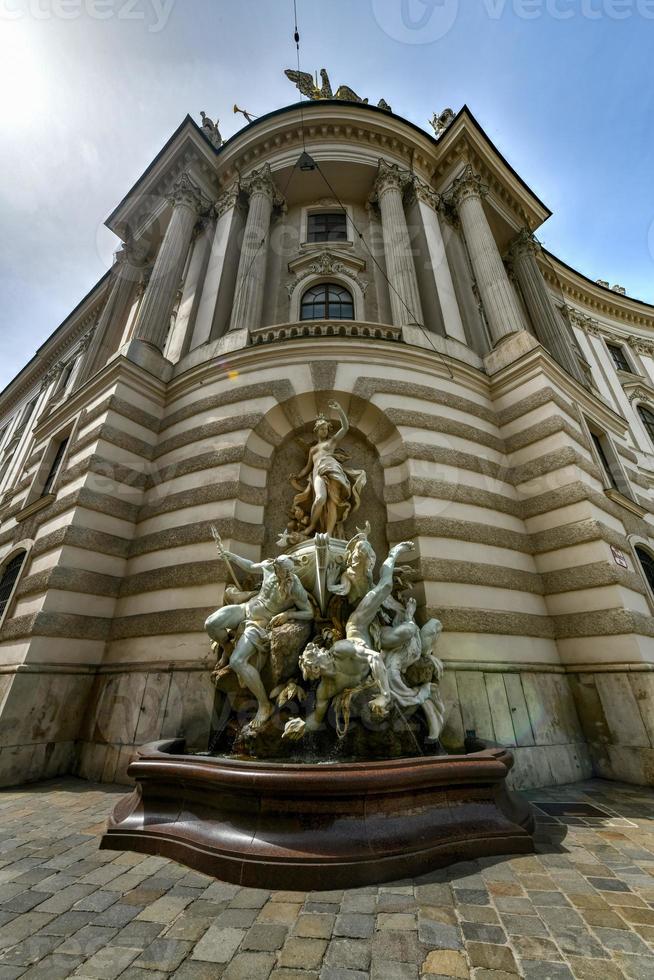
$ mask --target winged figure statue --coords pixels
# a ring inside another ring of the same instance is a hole
[[[323,84],[319,87],[310,73],[289,69],[284,72],[287,78],[296,85],[300,92],[311,100],[315,101],[332,99],[357,103],[368,104],[368,99],[362,99],[349,86],[341,85],[334,93],[326,69],[322,68],[319,73]],[[390,105],[382,98],[377,105],[386,111],[392,111]]]

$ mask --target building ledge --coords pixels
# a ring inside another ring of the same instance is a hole
[[[620,492],[612,488],[607,488],[604,492],[607,497],[614,502],[634,514],[640,518],[644,518],[649,514],[648,510],[642,507],[633,500]]]
[[[402,328],[390,325],[351,320],[307,320],[291,323],[267,326],[250,331],[250,344],[255,345],[311,337],[351,337],[402,342]]]
[[[48,506],[56,499],[56,494],[47,494],[37,499],[24,507],[15,514],[14,518],[17,523],[21,523]]]

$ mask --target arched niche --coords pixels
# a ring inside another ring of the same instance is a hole
[[[274,451],[268,473],[267,490],[267,500],[264,511],[264,526],[265,534],[262,549],[263,556],[277,555],[282,549],[276,544],[280,534],[285,528],[289,519],[289,511],[296,491],[289,482],[290,476],[298,473],[305,465],[309,448],[315,440],[313,433],[313,421],[309,421],[288,434]],[[377,450],[361,431],[352,426],[340,445],[351,458],[343,464],[347,468],[366,470],[367,482],[362,494],[360,508],[350,516],[346,524],[346,536],[350,537],[368,521],[371,526],[370,540],[380,561],[384,559],[388,550],[386,527],[387,518],[384,497],[384,472]]]

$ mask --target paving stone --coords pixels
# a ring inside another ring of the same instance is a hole
[[[281,925],[255,923],[248,931],[243,942],[243,949],[257,951],[271,951],[281,949],[285,942],[288,934],[288,927]]]
[[[103,947],[108,944],[118,931],[118,929],[87,925],[66,939],[59,949],[61,953],[90,957]]]
[[[426,952],[419,944],[418,939],[415,933],[404,931],[387,931],[376,933],[372,940],[372,954],[373,960],[406,962],[414,964],[419,962]]]
[[[103,912],[118,901],[118,896],[116,892],[98,890],[86,896],[73,906],[75,910],[99,912]]]
[[[343,898],[340,907],[341,912],[356,912],[369,914],[379,910],[390,911],[395,911],[399,910],[397,906],[405,902],[410,903],[415,901],[407,896],[393,895],[385,895],[377,897],[375,894],[360,894],[355,892],[350,894],[346,893]],[[380,902],[383,907],[380,907]]]
[[[268,890],[248,888],[243,888],[230,900],[229,904],[230,908],[258,909],[266,905],[271,899],[271,892]]]
[[[158,899],[138,914],[137,919],[144,921],[148,921],[159,922],[163,924],[168,924],[187,907],[191,899],[185,896],[173,897],[165,896]]]
[[[262,922],[268,922],[278,924],[292,925],[296,920],[302,906],[300,904],[290,903],[269,902],[261,908],[257,916],[257,921]]]
[[[396,962],[374,961],[369,974],[371,980],[418,980],[419,974],[418,966],[413,964]]]
[[[458,919],[454,908],[440,907],[422,906],[419,911],[419,920],[426,919],[448,925],[458,925]]]
[[[432,906],[452,906],[454,901],[452,890],[449,884],[441,884],[436,883],[432,884],[417,885],[415,888],[415,897],[418,904],[424,904]]]
[[[574,980],[574,977],[569,967],[563,963],[555,963],[536,961],[522,960],[521,967],[525,980]]]
[[[151,944],[154,939],[158,936],[162,929],[161,924],[148,922],[136,921],[131,921],[114,936],[111,941],[112,945],[124,946],[129,947],[143,949]]]
[[[531,960],[541,959],[551,961],[561,961],[563,958],[556,944],[551,940],[540,937],[528,936],[511,936],[510,941],[515,953],[521,958]]]
[[[462,947],[461,932],[457,926],[449,925],[444,925],[429,919],[425,919],[421,917],[419,921],[418,930],[419,941],[429,947],[447,949],[458,949]]]
[[[56,951],[45,957],[25,972],[21,973],[21,977],[30,980],[64,980],[73,975],[75,970],[83,961],[83,957],[63,955]],[[0,971],[0,980],[3,980],[3,975]]]
[[[130,905],[118,901],[100,913],[96,914],[91,921],[91,924],[119,928],[123,927],[133,920],[139,914],[139,907]]]
[[[623,971],[624,975],[635,980],[650,980],[654,975],[654,956],[650,955],[646,956],[617,953],[615,957],[616,964]]]
[[[106,946],[100,949],[77,969],[76,974],[96,980],[115,980],[133,961],[139,954],[141,950],[124,947]]]
[[[484,942],[471,942],[466,944],[466,950],[472,966],[484,968],[490,970],[500,970],[511,973],[519,973],[513,953],[508,946],[496,945]]]
[[[599,965],[597,960],[569,956],[568,959],[570,967],[575,977],[579,980],[624,980],[624,974],[615,963],[604,960]]]
[[[375,918],[373,915],[368,915],[360,913],[342,913],[337,916],[334,928],[334,935],[355,938],[369,938],[374,934]]]
[[[203,962],[187,960],[171,976],[171,980],[217,980],[223,976],[225,965],[208,962]]]
[[[267,980],[270,975],[275,964],[275,954],[263,952],[243,952],[236,955],[227,966],[222,975],[223,980]]]
[[[462,953],[450,950],[438,950],[429,952],[422,965],[421,973],[439,976],[458,978],[461,980],[467,980],[470,974],[466,960]]]
[[[41,929],[41,933],[48,935],[52,935],[69,936],[76,932],[84,926],[89,924],[94,915],[93,913],[71,910],[59,916],[55,917]]]
[[[609,949],[640,955],[650,955],[650,951],[645,943],[639,936],[632,932],[626,932],[622,930],[609,929],[597,927],[594,931],[601,943]]]
[[[45,957],[61,944],[62,938],[58,936],[35,935],[28,937],[9,949],[0,954],[0,963],[7,965],[21,965],[25,967],[29,966]]]
[[[323,913],[302,913],[298,917],[293,926],[292,931],[294,935],[311,938],[321,938],[328,939],[332,934],[335,922],[335,916]]]
[[[500,921],[497,912],[492,908],[488,906],[461,905],[456,908],[461,920],[472,922],[476,922],[490,924],[499,924]]]
[[[415,914],[403,913],[379,913],[376,919],[376,928],[381,930],[386,929],[411,930],[417,929],[417,923]]]
[[[457,903],[465,904],[488,905],[490,901],[490,894],[484,889],[478,889],[458,888],[455,884],[454,891],[455,899]]]
[[[324,959],[325,965],[348,969],[367,970],[370,964],[371,956],[370,942],[363,940],[340,938],[334,938],[327,947]]]
[[[321,980],[370,980],[370,974],[366,971],[351,970],[337,967],[324,966],[319,975]],[[290,970],[282,975],[282,971],[277,971],[272,975],[271,980],[300,980],[304,980],[309,975],[303,971]],[[317,973],[312,974],[317,977]]]
[[[28,912],[33,908],[43,902],[43,894],[29,890],[18,892],[18,893],[2,902],[1,907],[2,911],[8,911],[20,913]]]
[[[202,938],[195,947],[191,956],[193,958],[218,963],[228,963],[240,945],[245,935],[245,931],[229,927],[212,926]]]
[[[215,924],[227,927],[227,926],[240,929],[247,929],[255,922],[259,914],[259,909],[241,909],[225,908],[215,919]]]
[[[545,923],[537,916],[502,914],[500,917],[503,926],[510,935],[527,936],[538,936],[547,937],[549,933]]]
[[[506,942],[506,933],[502,927],[482,923],[462,922],[461,927],[465,939],[478,942],[496,944],[502,944]]]
[[[193,947],[193,943],[185,941],[178,941],[165,938],[157,938],[141,952],[133,965],[146,969],[172,972],[181,964]]]
[[[319,967],[322,962],[327,945],[327,940],[311,938],[290,937],[278,955],[279,966],[296,969],[314,969]]]

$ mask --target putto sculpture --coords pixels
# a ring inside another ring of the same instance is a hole
[[[217,742],[228,751],[260,758],[287,757],[297,751],[297,743],[311,736],[320,742],[313,751],[366,757],[370,754],[403,755],[436,748],[446,713],[438,690],[443,668],[433,649],[442,625],[432,618],[420,628],[415,620],[416,604],[407,581],[411,568],[398,563],[415,549],[410,540],[392,546],[375,580],[377,557],[369,539],[369,523],[347,539],[345,524],[358,508],[366,481],[365,470],[346,467],[349,456],[340,445],[350,429],[346,412],[336,400],[328,403],[340,422],[336,430],[324,414],[314,424],[315,441],[309,448],[305,467],[290,481],[295,490],[289,522],[278,543],[285,553],[256,563],[227,550],[214,530],[218,551],[236,583],[225,590],[226,603],[206,620],[205,627],[218,657],[213,676],[217,688],[224,693],[230,716]],[[234,566],[253,580],[249,591],[237,583]]]

